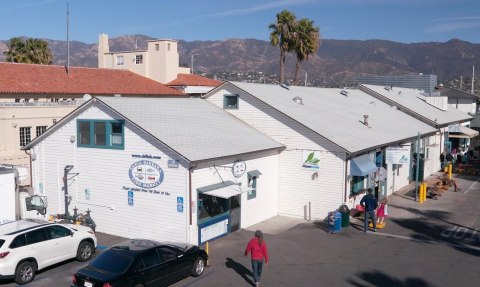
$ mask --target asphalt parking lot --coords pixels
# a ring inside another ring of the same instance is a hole
[[[349,227],[343,228],[338,234],[329,234],[325,222],[308,221],[283,217],[276,217],[244,230],[238,231],[213,241],[209,244],[210,257],[209,266],[200,278],[189,277],[174,284],[173,287],[252,286],[250,260],[243,254],[246,244],[257,228],[263,231],[269,250],[271,260],[262,277],[262,286],[351,286],[358,287],[377,286],[410,287],[469,286],[480,280],[480,273],[477,268],[480,260],[480,178],[474,177],[455,177],[462,191],[458,192],[447,191],[437,200],[429,199],[422,204],[415,202],[412,192],[398,192],[389,199],[389,214],[385,228],[375,233],[363,233],[363,221],[351,218]],[[51,286],[69,286],[74,272],[85,264],[72,260],[40,272],[30,286],[46,287]],[[98,233],[99,247],[97,255],[104,249],[116,243],[121,242],[124,238]],[[1,281],[0,286],[17,286],[11,281]]]

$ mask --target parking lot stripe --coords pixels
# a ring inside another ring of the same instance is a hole
[[[456,244],[440,241],[428,240],[424,240],[413,238],[414,237],[404,236],[391,234],[385,233],[378,232],[374,233],[370,233],[368,234],[378,235],[408,240],[417,242],[433,244],[446,245],[452,247],[458,248],[469,249],[480,251],[480,247],[478,247],[467,245]]]

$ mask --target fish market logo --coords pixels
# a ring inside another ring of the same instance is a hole
[[[152,188],[156,187],[161,184],[164,178],[164,173],[161,167],[155,163],[151,161],[147,160],[141,160],[136,162],[135,162],[130,166],[129,171],[129,176],[131,181],[136,185],[143,188]]]

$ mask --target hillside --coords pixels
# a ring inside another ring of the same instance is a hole
[[[303,81],[305,73],[308,73],[308,81],[314,85],[331,86],[339,86],[351,84],[354,77],[362,75],[387,75],[412,73],[437,74],[440,82],[445,82],[462,77],[468,81],[471,77],[472,65],[478,64],[480,57],[480,45],[454,39],[444,43],[436,42],[430,42],[406,44],[382,40],[340,40],[324,39],[316,55],[310,57],[308,61],[303,64],[301,73]],[[221,41],[179,41],[180,62],[182,66],[190,66],[191,55],[194,55],[194,65],[195,73],[203,73],[223,79],[233,80],[237,79],[239,73],[249,73],[262,76],[264,82],[272,82],[278,70],[279,52],[277,47],[272,47],[268,41],[249,39],[228,39]],[[73,41],[70,44],[70,65],[75,66],[97,67],[97,45]],[[130,35],[110,39],[110,47],[111,51],[133,50],[136,42],[139,49],[145,49],[147,40],[153,39],[143,35]],[[47,40],[54,55],[54,64],[61,65],[66,65],[66,42]],[[287,59],[286,67],[287,77],[291,80],[294,71],[295,59],[291,54]],[[0,41],[0,52],[6,51],[6,41]],[[5,60],[2,52],[0,60]]]

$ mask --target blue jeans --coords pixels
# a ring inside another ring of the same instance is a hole
[[[263,261],[251,260],[252,266],[253,275],[254,283],[256,283],[260,282],[261,272],[262,274]]]
[[[368,224],[369,218],[371,218],[373,223],[374,230],[376,230],[376,219],[375,212],[374,210],[372,211],[365,211],[364,228],[365,233],[368,229]]]

